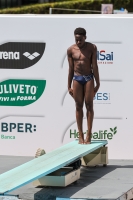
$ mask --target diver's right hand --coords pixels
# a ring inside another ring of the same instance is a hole
[[[69,88],[68,90],[70,95],[73,97],[73,89]]]

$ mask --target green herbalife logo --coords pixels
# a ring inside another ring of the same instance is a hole
[[[113,139],[113,137],[117,132],[117,127],[113,127],[115,128],[110,128],[109,132],[108,130],[100,130],[97,132],[92,133],[92,134],[91,138],[94,139],[98,139],[96,140],[101,139],[99,140],[105,139],[109,139],[109,140]],[[79,137],[79,133],[78,132],[77,133],[75,129],[73,132],[70,128],[70,138],[78,138]],[[84,134],[88,133],[86,132],[88,131],[84,132]]]
[[[0,83],[0,106],[25,106],[30,104],[33,103],[38,100],[43,93],[46,85],[46,80],[30,80],[14,79],[10,79],[5,81],[4,81]]]

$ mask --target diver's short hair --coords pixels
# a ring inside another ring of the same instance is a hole
[[[86,30],[84,28],[78,27],[80,28],[76,28],[74,31],[74,35],[81,35],[86,36]]]

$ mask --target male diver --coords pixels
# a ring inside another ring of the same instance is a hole
[[[93,99],[100,86],[99,74],[98,70],[97,59],[97,47],[93,44],[85,41],[86,39],[86,30],[83,28],[76,28],[74,32],[75,40],[76,44],[73,44],[72,46],[68,48],[67,53],[69,66],[68,81],[68,90],[70,95],[74,98],[76,106],[76,117],[79,134],[79,144],[90,144],[91,142],[91,134],[93,119],[94,114],[93,107]],[[85,104],[87,112],[87,121],[88,131],[86,135],[85,141],[82,127],[83,117],[83,104],[85,100]],[[95,80],[96,86],[94,83],[94,78]],[[72,79],[73,81],[73,87],[72,84]]]

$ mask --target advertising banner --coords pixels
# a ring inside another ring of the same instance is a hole
[[[24,16],[4,15],[0,17],[1,30],[0,45],[0,155],[30,156],[34,156],[38,148],[43,148],[47,153],[62,145],[74,140],[78,138],[78,132],[75,113],[75,104],[74,100],[69,94],[67,89],[68,79],[68,69],[67,50],[71,45],[75,43],[74,34],[74,30],[78,27],[82,27],[86,29],[87,35],[86,41],[97,45],[97,61],[99,69],[100,79],[100,87],[93,100],[94,106],[94,118],[92,132],[92,140],[108,140],[109,154],[109,159],[132,159],[132,155],[133,147],[132,143],[133,139],[132,110],[132,100],[133,94],[130,88],[132,84],[132,70],[133,61],[132,57],[133,47],[133,43],[131,39],[133,34],[133,29],[131,25],[133,22],[133,17],[108,15],[104,16],[98,15],[56,15]],[[84,105],[83,128],[84,136],[86,136],[87,128],[86,109]]]
[[[113,12],[113,4],[101,4],[101,10],[102,14],[112,14]]]

